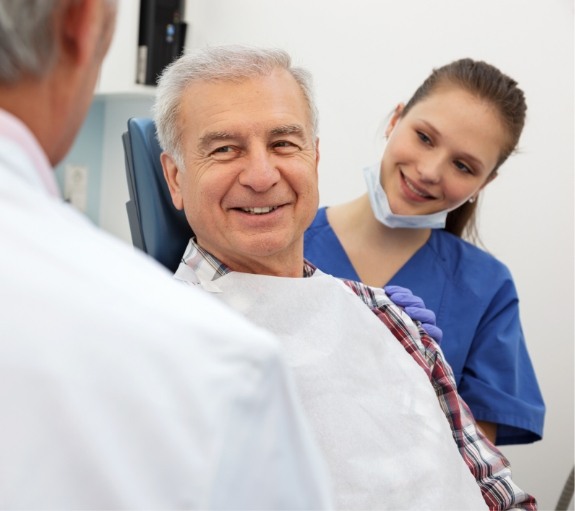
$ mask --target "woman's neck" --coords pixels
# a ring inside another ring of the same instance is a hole
[[[327,217],[330,224],[345,250],[361,281],[367,284],[375,286],[384,286],[417,251],[427,242],[431,233],[431,229],[392,229],[379,222],[375,217],[372,211],[368,195],[365,194],[350,202],[328,208]]]

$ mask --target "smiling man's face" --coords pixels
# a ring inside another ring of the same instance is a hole
[[[186,89],[180,111],[181,140],[185,169],[178,169],[170,156],[163,155],[164,170],[175,206],[184,210],[199,245],[236,271],[285,276],[302,276],[303,260],[303,233],[312,221],[318,206],[317,168],[319,155],[303,93],[294,78],[285,70],[277,69],[269,75],[250,78],[238,82],[220,81],[194,83]]]

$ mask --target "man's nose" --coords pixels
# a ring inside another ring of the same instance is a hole
[[[275,164],[273,155],[265,148],[251,148],[244,159],[244,167],[239,176],[239,183],[244,186],[250,187],[257,192],[264,192],[276,184],[280,179],[280,173]]]

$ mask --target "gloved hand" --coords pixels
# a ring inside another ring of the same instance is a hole
[[[422,324],[423,329],[439,344],[442,340],[443,334],[442,330],[436,325],[436,315],[432,310],[425,308],[425,304],[421,298],[415,295],[408,289],[400,286],[392,285],[384,286],[384,291],[395,304],[401,307],[409,315],[411,319],[418,321]]]

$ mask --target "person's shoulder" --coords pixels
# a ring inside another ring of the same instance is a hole
[[[12,253],[7,255],[22,272],[14,287],[30,309],[42,308],[38,321],[53,325],[43,334],[56,346],[65,341],[58,340],[58,331],[62,339],[81,338],[85,345],[99,346],[99,353],[116,353],[131,350],[144,356],[153,354],[167,362],[180,358],[196,362],[226,364],[232,370],[247,370],[251,367],[265,365],[280,354],[279,342],[270,334],[252,324],[209,294],[176,281],[170,272],[151,258],[120,239],[93,225],[68,205],[51,203],[42,208],[42,215],[35,214],[33,219],[40,235],[30,239],[27,246],[12,245]],[[35,275],[29,275],[31,267]]]
[[[195,286],[188,286],[174,279],[172,274],[148,257],[133,250],[126,251],[121,247],[116,247],[118,251],[114,258],[123,262],[117,267],[117,278],[124,286],[124,294],[117,297],[130,304],[132,318],[141,318],[140,332],[154,331],[159,328],[183,345],[193,343],[195,348],[232,363],[237,362],[263,364],[269,362],[277,356],[280,351],[279,343],[272,335],[248,321],[240,314],[219,301],[212,295]]]
[[[429,244],[442,260],[447,263],[453,272],[460,275],[475,274],[481,273],[484,278],[493,277],[499,279],[511,279],[511,274],[508,267],[501,261],[493,255],[477,246],[461,238],[443,230],[436,229],[432,231],[432,235],[430,239]]]

